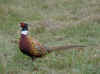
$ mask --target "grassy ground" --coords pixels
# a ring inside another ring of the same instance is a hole
[[[100,74],[100,48],[99,43],[100,45],[100,1],[98,0],[8,0],[0,0],[0,70],[1,74],[62,74]],[[19,51],[18,46],[14,41],[18,39],[20,36],[20,29],[18,25],[17,24],[22,21],[24,21],[29,23],[32,24],[30,28],[30,35],[34,37],[40,41],[40,42],[49,46],[59,45],[70,44],[77,44],[88,45],[90,46],[86,48],[83,50],[72,50],[66,51],[54,52],[41,59],[37,59],[36,61],[32,62],[30,58],[24,55]]]

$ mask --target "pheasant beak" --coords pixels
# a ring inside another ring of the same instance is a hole
[[[18,24],[18,26],[21,26],[21,24]]]

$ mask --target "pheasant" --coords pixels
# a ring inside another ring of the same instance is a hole
[[[19,42],[19,48],[23,54],[24,54],[31,57],[32,59],[33,60],[40,57],[44,56],[49,53],[56,50],[64,50],[65,49],[66,50],[72,48],[82,48],[86,46],[78,45],[71,45],[67,46],[69,45],[61,46],[49,47],[45,46],[40,43],[34,38],[29,37],[28,34],[28,28],[29,24],[22,22],[19,24],[21,28],[21,34]]]

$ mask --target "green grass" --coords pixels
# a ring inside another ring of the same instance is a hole
[[[100,9],[99,0],[49,0],[9,0],[11,1],[5,0],[0,0],[0,74],[62,74],[100,74],[100,47],[99,48],[100,40]],[[18,47],[18,45],[15,41],[20,37],[20,29],[18,25],[17,24],[22,21],[23,21],[27,22],[31,24],[30,27],[30,35],[34,37],[40,41],[42,43],[49,46],[54,46],[68,44],[74,44],[89,45],[89,47],[85,48],[83,49],[85,50],[78,50],[60,51],[54,52],[50,54],[49,54],[43,58],[35,60],[34,62],[27,56],[23,55],[20,51]]]

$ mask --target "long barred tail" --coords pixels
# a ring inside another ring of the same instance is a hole
[[[50,47],[46,47],[46,48],[48,52],[60,50],[66,50],[74,48],[83,48],[88,46],[80,45],[66,45],[64,46],[58,46]]]

